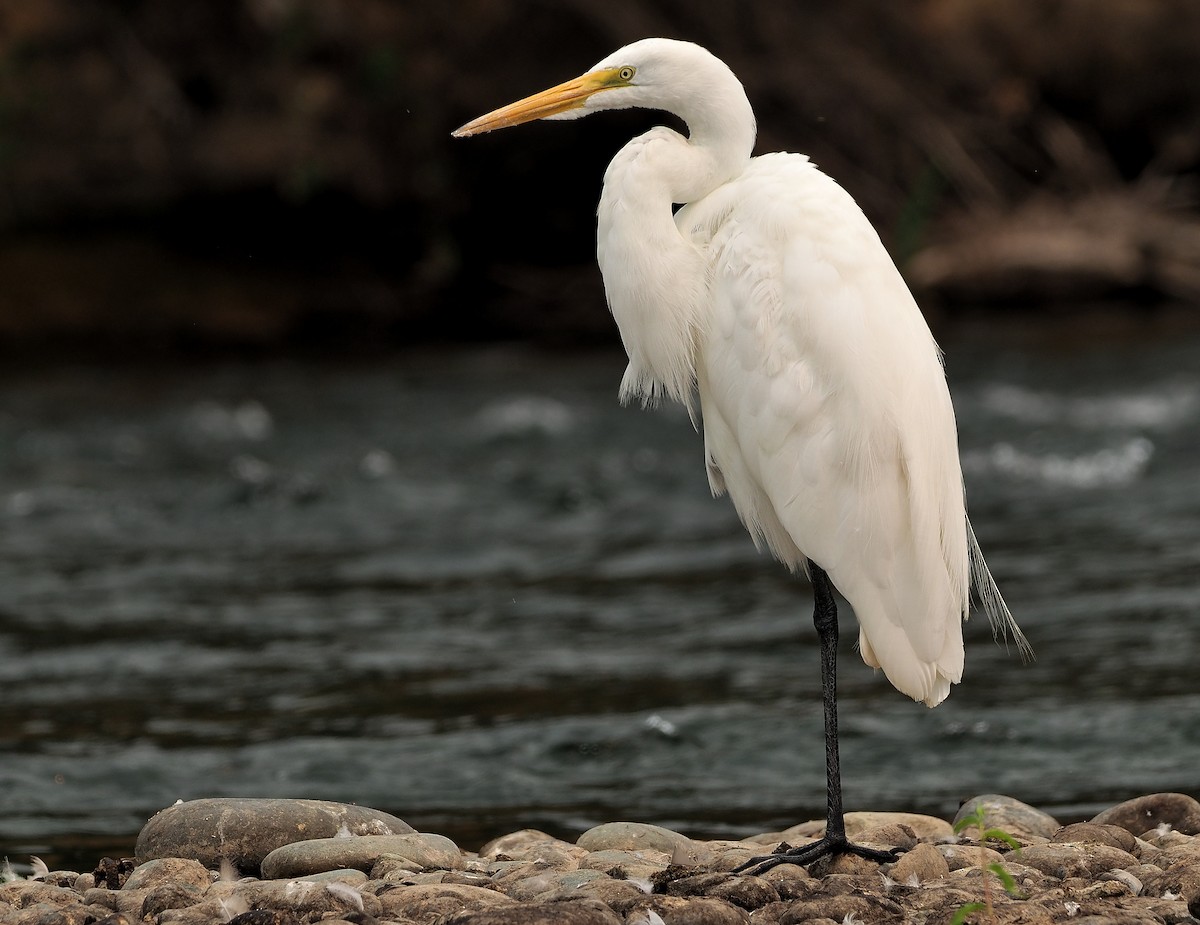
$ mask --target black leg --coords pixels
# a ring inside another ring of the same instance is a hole
[[[849,853],[882,863],[896,861],[896,852],[873,849],[851,843],[846,837],[842,804],[837,711],[836,674],[836,657],[839,632],[835,599],[828,576],[817,564],[809,560],[809,568],[815,597],[814,622],[820,640],[826,757],[827,793],[827,824],[825,834],[819,841],[797,848],[782,846],[772,855],[754,858],[734,870],[758,875],[778,865],[788,863],[804,865],[826,855]]]

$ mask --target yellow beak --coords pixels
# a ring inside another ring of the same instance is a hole
[[[619,67],[588,73],[488,113],[460,127],[451,134],[456,138],[480,134],[556,115],[574,109],[581,108],[586,100],[597,92],[627,83],[618,76]]]

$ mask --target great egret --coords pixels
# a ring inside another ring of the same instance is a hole
[[[690,136],[656,126],[624,146],[608,166],[598,212],[598,258],[609,303],[630,361],[619,390],[622,401],[673,398],[702,419],[708,477],[714,494],[728,493],[751,536],[791,569],[807,571],[815,593],[814,621],[820,640],[827,771],[827,826],[822,840],[743,865],[759,873],[777,863],[807,863],[825,854],[849,853],[889,861],[895,856],[847,841],[842,810],[836,708],[837,613],[830,583],[844,595],[858,617],[860,654],[900,691],[932,707],[942,701],[963,672],[962,621],[967,617],[972,583],[997,633],[1012,633],[1023,653],[1029,649],[987,570],[966,514],[955,419],[938,348],[909,290],[868,220],[850,196],[802,155],[779,152],[751,158],[757,126],[743,86],[727,66],[700,45],[653,37],[623,47],[581,76],[489,113],[455,130],[454,136],[473,135],[538,119],[574,119],[602,110],[638,107],[669,111],[685,121]]]

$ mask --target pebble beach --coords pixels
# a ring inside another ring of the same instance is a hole
[[[851,856],[820,860],[806,867],[783,863],[760,876],[733,873],[746,860],[819,837],[824,823],[813,821],[740,840],[698,840],[650,823],[612,822],[585,831],[573,842],[527,828],[468,851],[441,835],[417,832],[399,818],[367,807],[310,800],[274,799],[205,799],[177,803],[149,819],[137,839],[134,858],[102,858],[93,871],[48,871],[34,861],[34,875],[0,883],[0,921],[6,925],[217,925],[298,925],[311,922],[398,925],[774,925],[861,923],[988,923],[1115,925],[1200,922],[1200,802],[1185,793],[1155,793],[1117,804],[1088,821],[1062,825],[1052,816],[1008,796],[983,794],[965,803],[954,820],[910,813],[862,812],[846,814],[847,832],[855,842],[902,851],[895,863],[880,864]],[[956,833],[956,823],[973,815],[1005,837],[986,837],[977,824]]]

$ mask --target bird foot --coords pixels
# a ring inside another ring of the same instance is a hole
[[[880,863],[890,863],[896,861],[901,849],[896,848],[883,850],[871,848],[849,842],[844,836],[826,836],[818,841],[799,847],[793,847],[784,842],[771,855],[755,857],[734,869],[732,873],[745,873],[752,876],[760,875],[781,864],[807,865],[822,857],[843,854],[851,854]]]

